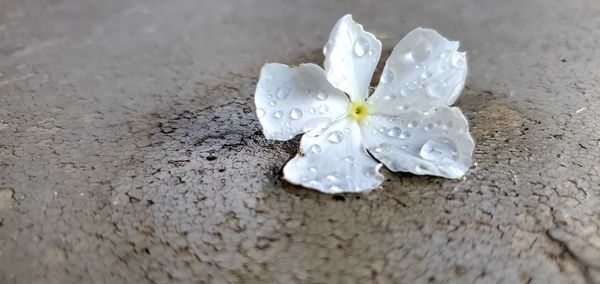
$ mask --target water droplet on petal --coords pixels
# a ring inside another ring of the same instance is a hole
[[[269,105],[273,107],[274,106],[276,105],[276,101],[272,100],[269,102]]]
[[[399,137],[399,138],[404,139],[406,139],[410,137],[411,135],[412,134],[408,131],[405,131],[401,133]]]
[[[463,53],[457,53],[454,53],[451,60],[451,63],[454,67],[459,68],[464,68],[466,64],[466,62],[465,57]]]
[[[337,130],[335,131],[333,131],[328,137],[328,141],[335,144],[340,143],[343,139],[344,136],[342,132]]]
[[[284,114],[280,111],[278,111],[273,114],[273,115],[276,119],[280,119],[283,115]]]
[[[447,138],[435,138],[427,141],[422,147],[419,153],[421,157],[427,160],[439,162],[451,162],[455,161],[458,157],[458,153],[455,144]]]
[[[297,108],[295,108],[290,111],[290,118],[294,120],[297,120],[301,118],[303,114],[301,110]]]
[[[415,63],[419,63],[427,59],[429,56],[431,52],[431,46],[427,43],[424,42],[419,44],[412,49],[410,53],[412,59]]]
[[[317,97],[319,100],[323,101],[327,99],[328,97],[328,95],[326,91],[322,90],[318,92]]]
[[[391,83],[394,79],[394,74],[392,70],[390,69],[389,69],[385,71],[380,79],[381,83]]]
[[[315,167],[310,167],[309,170],[311,172],[316,173],[317,171]]]
[[[329,175],[327,175],[326,178],[329,182],[334,182],[338,180],[338,179],[335,175],[331,174]]]
[[[309,109],[309,114],[313,114],[317,111],[314,110],[316,109],[312,107],[310,108]]]
[[[340,192],[343,190],[337,186],[334,185],[332,186],[328,189],[332,192]]]
[[[411,121],[413,122],[409,122],[407,125],[407,127],[412,128],[417,127],[419,125],[418,121]]]
[[[323,114],[329,111],[329,107],[327,105],[323,105],[319,107],[319,113]]]
[[[382,143],[377,147],[373,150],[378,153],[382,153],[389,152],[391,150],[391,146],[390,145],[386,143]]]
[[[351,163],[355,160],[350,156],[348,156],[344,158],[344,162],[349,163]]]
[[[287,86],[282,86],[278,91],[276,95],[278,99],[283,100],[287,98],[290,94],[291,92],[291,88]]]
[[[429,124],[425,125],[423,129],[426,131],[428,131],[434,128],[434,124],[432,123],[427,123]]]
[[[428,70],[421,74],[421,78],[423,79],[427,79],[432,77],[433,75],[433,73],[432,72]]]
[[[415,168],[415,172],[418,174],[424,174],[428,173],[428,168],[424,165],[417,165]]]
[[[311,146],[310,150],[312,153],[317,154],[321,152],[321,147],[318,145],[315,144]]]
[[[370,48],[369,43],[366,38],[361,37],[357,39],[354,46],[354,52],[358,57],[362,57],[363,56],[368,52]]]
[[[398,137],[401,133],[401,129],[398,127],[394,127],[390,129],[387,134],[389,135],[387,136],[394,137]]]
[[[258,118],[260,119],[264,117],[265,113],[265,111],[261,108],[257,108],[257,109],[256,113]]]

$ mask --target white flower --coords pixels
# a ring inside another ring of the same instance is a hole
[[[433,30],[420,28],[415,29],[399,42],[386,62],[379,84],[370,97],[369,92],[370,81],[381,54],[381,42],[352,19],[352,15],[346,15],[337,22],[323,51],[325,56],[324,70],[317,65],[308,63],[295,67],[275,63],[267,64],[262,68],[255,95],[257,115],[267,139],[288,140],[301,133],[307,133],[302,137],[299,154],[285,165],[283,171],[286,181],[328,193],[369,191],[380,185],[384,178],[379,172],[382,162],[389,170],[456,178],[462,177],[470,166],[474,143],[469,133],[467,121],[458,108],[448,106],[454,103],[463,88],[467,72],[465,53],[457,52],[458,42],[449,41]]]

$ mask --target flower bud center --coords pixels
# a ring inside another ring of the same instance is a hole
[[[349,110],[349,116],[360,122],[368,115],[369,111],[368,107],[365,103],[361,102],[357,103],[352,103]]]

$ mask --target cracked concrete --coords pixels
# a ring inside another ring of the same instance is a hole
[[[600,100],[600,2],[596,1],[404,1],[166,1],[0,0],[0,283],[242,282],[400,283],[600,283]],[[464,180],[450,180],[384,171],[387,180],[380,189],[366,195],[326,195],[280,182],[280,168],[295,154],[299,140],[283,142],[265,141],[253,112],[253,92],[260,67],[266,62],[301,63],[323,61],[320,50],[336,20],[347,12],[383,39],[385,57],[401,37],[416,26],[432,27],[460,43],[468,54],[470,71],[466,89],[457,103],[469,119],[476,144],[473,167]]]

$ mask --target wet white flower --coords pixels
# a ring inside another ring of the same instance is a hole
[[[352,15],[346,15],[337,22],[323,51],[325,56],[324,70],[317,65],[308,63],[295,67],[275,63],[267,64],[262,68],[255,95],[256,110],[266,139],[288,140],[301,133],[307,133],[302,137],[299,154],[285,165],[283,172],[289,182],[329,193],[370,191],[380,185],[384,178],[379,172],[382,162],[389,170],[409,172],[420,175],[434,175],[449,178],[461,178],[470,166],[474,143],[469,133],[467,121],[459,109],[450,105],[454,103],[463,88],[467,72],[465,53],[457,51],[459,42],[449,41],[433,30],[420,28],[415,29],[399,42],[386,62],[378,86],[369,97],[369,85],[381,53],[381,42],[352,19]]]

